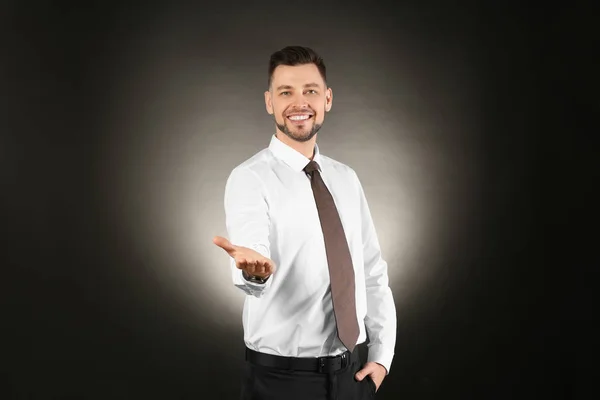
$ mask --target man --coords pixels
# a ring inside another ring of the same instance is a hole
[[[320,153],[316,140],[325,117],[332,107],[332,90],[327,84],[325,63],[312,49],[292,45],[274,53],[270,60],[268,89],[264,95],[267,112],[275,119],[276,131],[268,147],[234,168],[226,183],[225,196],[226,225],[231,241],[217,236],[213,242],[230,255],[233,283],[247,294],[243,312],[244,339],[246,346],[246,367],[242,390],[242,399],[324,400],[329,399],[355,400],[373,398],[390,369],[396,338],[396,315],[392,294],[388,284],[387,265],[381,256],[380,248],[363,189],[353,169]],[[367,362],[361,366],[356,345],[367,341],[369,337]]]

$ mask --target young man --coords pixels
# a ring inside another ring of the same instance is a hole
[[[275,119],[276,130],[268,147],[234,168],[226,182],[225,197],[226,224],[231,241],[221,237],[214,237],[214,242],[230,255],[233,283],[247,294],[243,312],[244,339],[246,346],[246,366],[241,399],[323,400],[328,399],[356,400],[372,398],[389,371],[393,356],[396,336],[396,313],[387,273],[387,264],[382,258],[376,233],[362,186],[353,169],[320,153],[316,140],[326,114],[332,108],[332,90],[327,85],[325,63],[312,49],[291,45],[271,55],[268,88],[265,94],[266,111]],[[362,366],[355,345],[367,341],[369,337],[367,362]]]

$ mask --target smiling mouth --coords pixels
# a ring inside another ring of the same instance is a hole
[[[313,117],[311,114],[295,114],[293,115],[288,115],[287,118],[292,121],[295,122],[301,122],[306,121]]]

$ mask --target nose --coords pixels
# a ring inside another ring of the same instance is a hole
[[[304,108],[308,106],[308,102],[306,96],[302,93],[298,93],[294,96],[293,101],[293,105],[296,107],[300,108]]]

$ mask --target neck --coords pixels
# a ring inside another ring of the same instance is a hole
[[[309,141],[303,142],[299,142],[291,138],[278,130],[276,132],[276,136],[279,140],[300,153],[312,161],[314,156],[314,150],[316,142],[317,136],[318,135],[314,135]]]

